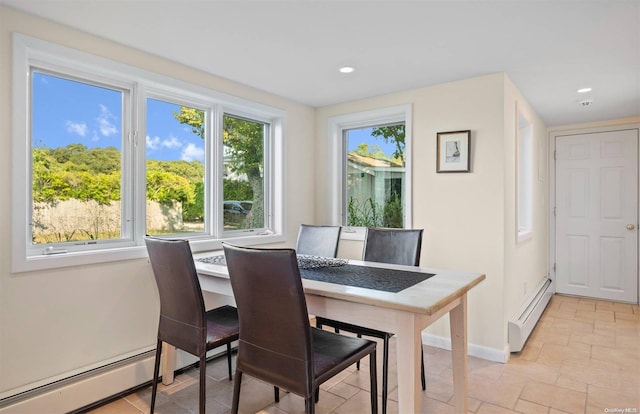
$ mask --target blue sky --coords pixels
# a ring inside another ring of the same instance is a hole
[[[64,147],[70,144],[82,144],[89,148],[112,146],[122,150],[122,94],[117,91],[59,78],[45,74],[33,72],[33,112],[32,135],[34,146],[51,148]],[[200,161],[204,161],[204,144],[200,137],[192,133],[190,127],[181,124],[173,117],[173,112],[179,110],[179,105],[148,99],[147,114],[146,154],[148,159]]]
[[[395,143],[385,143],[382,138],[371,137],[372,128],[365,128],[359,129],[349,130],[348,152],[350,152],[357,148],[359,143],[367,143],[369,146],[369,151],[373,153],[373,146],[377,145],[386,155],[391,156],[395,149]]]
[[[33,113],[32,136],[34,146],[51,148],[64,147],[70,144],[82,144],[89,148],[112,146],[122,150],[122,94],[118,91],[60,78],[37,72],[33,72]],[[204,161],[204,142],[200,137],[192,133],[190,127],[180,124],[173,116],[174,111],[179,111],[179,105],[153,99],[147,99],[147,129],[145,137],[147,159],[168,160]],[[349,131],[349,151],[355,149],[360,142],[367,142],[369,146],[378,145],[387,155],[391,155],[395,148],[394,144],[385,144],[382,139],[372,138],[370,128]]]

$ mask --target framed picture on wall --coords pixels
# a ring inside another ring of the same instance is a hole
[[[441,132],[437,133],[437,173],[454,172],[470,172],[470,130],[460,130],[462,131]]]

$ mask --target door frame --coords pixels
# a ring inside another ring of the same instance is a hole
[[[556,256],[556,215],[554,214],[556,203],[556,167],[555,156],[556,140],[558,136],[572,135],[627,130],[638,130],[639,141],[640,139],[640,123],[629,122],[631,123],[619,123],[603,124],[600,126],[588,126],[582,127],[578,126],[565,128],[549,128],[548,132],[549,138],[548,144],[549,192],[548,217],[549,229],[549,275],[551,275],[553,291],[556,292],[556,274],[555,270]],[[637,265],[638,273],[635,277],[640,278],[640,241],[639,239],[637,255]],[[636,293],[636,304],[640,304],[640,280],[639,278],[638,289]],[[636,217],[636,225],[638,233],[640,234],[640,208],[639,211],[639,217]],[[640,143],[638,141],[638,162],[640,165]],[[638,193],[640,198],[640,177],[638,177]],[[640,166],[638,169],[640,175]],[[636,201],[640,203],[640,199]]]

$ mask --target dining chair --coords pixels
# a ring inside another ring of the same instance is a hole
[[[238,247],[223,243],[230,281],[238,309],[240,330],[232,404],[232,413],[238,413],[242,377],[244,373],[305,398],[305,410],[307,414],[314,413],[320,385],[364,357],[369,356],[370,364],[370,383],[371,413],[377,413],[376,342],[323,331],[310,326],[307,307],[295,249],[261,249]]]
[[[337,255],[339,241],[342,227],[340,226],[325,226],[301,224],[299,230],[296,246],[296,253],[301,254],[335,258]]]
[[[226,344],[229,380],[232,380],[231,357],[231,342],[239,339],[239,321],[236,307],[226,305],[206,311],[200,285],[196,271],[191,250],[187,240],[174,240],[155,238],[146,236],[145,242],[160,298],[160,311],[150,411],[154,411],[158,382],[161,351],[163,341],[199,358],[200,379],[199,398],[199,413],[205,414],[206,355],[207,351]]]
[[[368,228],[366,233],[363,250],[363,261],[413,266],[419,266],[423,229]],[[321,329],[325,325],[334,328],[335,332],[342,330],[354,333],[360,337],[364,335],[382,339],[383,343],[382,401],[382,413],[386,414],[388,389],[389,342],[393,333],[378,330],[322,317],[316,317],[316,327]],[[422,389],[426,390],[426,380],[424,370],[424,356],[421,350],[421,381]]]

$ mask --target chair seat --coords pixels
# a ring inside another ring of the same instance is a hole
[[[311,327],[312,335],[314,362],[314,370],[317,383],[321,383],[332,377],[338,373],[371,353],[376,348],[376,343],[373,341],[341,335]]]
[[[206,312],[207,324],[207,336],[206,349],[210,350],[217,347],[238,339],[239,335],[238,325],[239,325],[237,310],[236,308],[228,305],[225,305],[218,308],[213,309]]]

